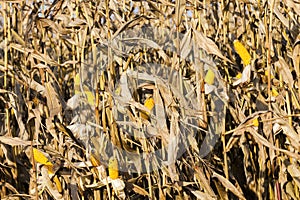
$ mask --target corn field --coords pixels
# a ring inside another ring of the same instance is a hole
[[[300,199],[300,6],[299,0],[225,0],[219,1],[197,0],[147,0],[143,1],[121,0],[88,1],[76,0],[1,0],[0,8],[0,199],[225,199],[296,199]]]

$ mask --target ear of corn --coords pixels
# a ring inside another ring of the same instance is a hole
[[[53,165],[43,153],[39,150],[35,148],[33,148],[33,152],[34,160],[39,163],[47,166],[51,166],[52,167]]]
[[[86,95],[87,101],[91,106],[94,106],[95,104],[95,98],[93,92],[89,90],[89,88],[85,85],[83,85],[84,94]],[[81,94],[81,90],[80,86],[81,82],[80,75],[81,74],[77,73],[74,79],[74,84],[75,94]]]
[[[240,57],[242,59],[243,63],[245,66],[250,64],[251,60],[251,56],[248,51],[244,46],[242,43],[237,40],[236,40],[232,43],[234,44],[234,48],[236,52]]]
[[[56,174],[53,178],[53,180],[55,184],[58,191],[59,192],[61,193],[62,191],[62,186],[60,180],[59,180],[57,175]]]
[[[208,69],[208,70],[205,77],[205,82],[210,85],[212,85],[214,82],[215,75],[213,71],[210,69]]]
[[[271,89],[272,95],[273,97],[277,97],[279,94],[276,88],[272,87],[272,91]]]
[[[242,74],[243,73],[239,72],[238,73],[236,76],[237,80],[238,79],[242,78]]]
[[[257,117],[253,119],[253,126],[258,127],[259,125],[258,117]]]
[[[77,73],[74,79],[74,84],[75,94],[80,94],[80,75],[81,74]]]
[[[109,177],[114,180],[115,178],[116,180],[119,176],[118,166],[118,162],[117,159],[113,158],[112,157],[109,161],[108,172],[109,170]]]
[[[154,107],[155,103],[153,97],[150,97],[146,99],[144,103],[145,108],[146,107],[151,111]],[[141,113],[141,117],[144,119],[148,120],[149,118],[149,113],[147,112],[142,111]]]

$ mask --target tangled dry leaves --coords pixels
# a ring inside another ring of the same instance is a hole
[[[299,155],[300,139],[299,115],[300,81],[300,4],[297,0],[247,1],[232,0],[216,1],[157,0],[135,1],[126,0],[84,1],[77,0],[29,1],[2,1],[0,5],[0,155],[1,199],[139,199],[143,198],[158,199],[299,199],[300,177]],[[112,158],[115,165],[108,165]],[[151,98],[151,109],[148,103]]]

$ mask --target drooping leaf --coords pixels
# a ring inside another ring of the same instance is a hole
[[[231,63],[231,61],[223,55],[221,51],[220,51],[218,47],[215,43],[214,41],[207,37],[202,33],[196,30],[193,30],[193,32],[195,36],[195,38],[199,47],[205,50],[208,54],[212,54],[215,55],[228,62]]]
[[[212,177],[216,177],[222,184],[224,187],[228,189],[240,199],[246,200],[246,199],[243,194],[242,191],[240,191],[228,180],[224,177],[220,175],[215,172],[214,172],[212,176]]]

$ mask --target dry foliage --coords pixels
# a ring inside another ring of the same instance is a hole
[[[0,159],[1,199],[201,199],[300,199],[300,180],[299,152],[300,144],[299,108],[300,89],[300,2],[295,0],[194,1],[176,0],[137,1],[123,0],[88,1],[70,0],[35,1],[3,0],[0,5]],[[141,155],[135,160],[123,152]],[[159,156],[148,156],[152,152],[159,152]]]

